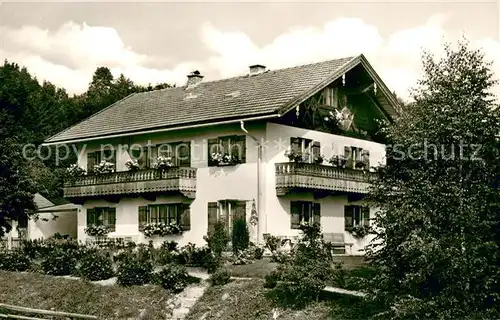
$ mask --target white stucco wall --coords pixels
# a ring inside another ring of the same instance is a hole
[[[31,239],[44,239],[48,238],[52,236],[56,233],[60,233],[62,235],[68,235],[75,239],[77,238],[77,212],[73,211],[69,211],[65,212],[43,213],[39,213],[39,218],[37,221],[30,219],[28,223],[28,237]],[[43,221],[44,218],[49,221]],[[53,219],[55,215],[57,218]]]

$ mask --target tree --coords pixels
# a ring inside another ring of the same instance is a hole
[[[233,228],[231,238],[232,236],[232,248],[234,253],[237,253],[248,248],[250,241],[250,237],[247,222],[243,219],[236,219],[233,223]]]
[[[374,183],[368,200],[381,209],[374,222],[377,227],[375,240],[368,249],[367,256],[379,272],[371,284],[371,297],[385,309],[378,316],[384,319],[491,319],[499,317],[500,295],[500,190],[500,143],[499,139],[500,117],[499,110],[490,92],[495,83],[489,63],[485,62],[482,52],[470,49],[467,40],[461,40],[456,49],[446,44],[444,57],[439,59],[426,52],[423,57],[424,76],[412,94],[415,101],[395,122],[384,131],[392,145],[387,148],[387,165],[379,170],[379,174]]]

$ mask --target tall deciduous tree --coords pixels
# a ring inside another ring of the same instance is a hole
[[[495,84],[491,70],[481,52],[471,49],[467,41],[461,40],[456,48],[445,46],[445,54],[441,60],[430,54],[423,54],[424,75],[413,93],[415,103],[385,131],[392,144],[387,150],[387,165],[379,170],[380,175],[374,183],[370,198],[381,209],[375,219],[377,238],[368,250],[368,256],[380,272],[372,284],[372,297],[386,310],[378,315],[384,319],[498,319],[500,307],[500,193],[499,189],[500,177],[500,115],[490,91]]]

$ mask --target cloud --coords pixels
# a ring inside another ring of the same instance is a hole
[[[189,72],[196,69],[201,70],[208,80],[245,74],[249,65],[259,63],[275,69],[342,57],[364,54],[390,88],[403,98],[408,98],[410,89],[421,75],[420,59],[423,48],[440,56],[445,41],[455,42],[462,34],[452,34],[446,29],[447,15],[437,15],[430,17],[424,24],[400,30],[383,37],[375,27],[358,18],[340,18],[329,22],[320,27],[294,27],[260,47],[244,32],[228,32],[218,29],[208,22],[200,27],[200,39],[211,53],[208,57],[195,61],[187,61],[167,69],[148,67],[167,58],[138,53],[124,43],[115,28],[68,22],[55,31],[44,30],[34,26],[26,26],[17,29],[2,27],[2,57],[24,65],[40,79],[45,79],[74,93],[85,91],[97,66],[108,66],[116,77],[120,72],[140,84],[167,82],[183,85]],[[486,52],[486,58],[492,60],[500,55],[500,42],[494,38],[471,39],[471,43]],[[494,62],[493,71],[500,76],[500,62]]]

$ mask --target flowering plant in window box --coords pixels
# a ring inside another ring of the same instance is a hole
[[[285,156],[292,162],[299,163],[303,163],[308,155],[309,154],[298,151],[292,150],[290,150],[285,152]]]
[[[356,160],[355,163],[355,169],[359,169],[364,170],[366,169],[366,165],[364,161],[360,160]]]
[[[370,232],[370,227],[366,225],[358,225],[348,228],[346,231],[350,232],[354,237],[359,239],[363,238],[369,234]]]
[[[149,223],[145,224],[142,230],[142,233],[147,237],[151,237],[155,235],[164,236],[169,235],[182,234],[182,229],[177,223],[173,222],[169,223],[159,222],[152,222],[154,223]]]
[[[96,237],[99,236],[106,236],[110,231],[108,227],[103,225],[88,225],[86,229],[84,230],[87,235]]]
[[[173,166],[172,159],[171,157],[162,156],[158,156],[154,167],[156,170],[165,171],[169,169],[169,168]]]
[[[318,164],[316,165],[321,165],[324,161],[324,156],[322,155],[315,155],[313,158],[313,163]]]
[[[114,164],[105,160],[102,160],[99,164],[94,166],[94,172],[100,174],[110,173],[115,171],[115,167]]]
[[[86,174],[86,170],[84,168],[80,167],[76,164],[71,164],[66,170],[67,175],[70,177],[78,177],[83,176]]]
[[[134,159],[130,159],[126,161],[125,165],[129,171],[138,171],[140,168],[138,161]]]
[[[227,154],[219,153],[212,153],[211,158],[212,156],[212,161],[214,161],[218,166],[229,165],[234,165],[240,163],[239,159],[230,155],[230,154],[225,153]]]
[[[332,166],[341,168],[345,168],[347,161],[343,155],[334,155],[336,156],[332,156],[328,161]]]

